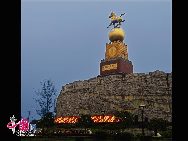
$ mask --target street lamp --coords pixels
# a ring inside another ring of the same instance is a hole
[[[144,130],[143,117],[144,110],[145,106],[146,105],[142,104],[138,107],[141,109],[142,113],[142,135],[144,136],[145,135]]]
[[[103,117],[102,122],[106,121],[104,119],[105,114],[104,116],[105,111],[104,110],[100,111],[102,112],[102,119]]]

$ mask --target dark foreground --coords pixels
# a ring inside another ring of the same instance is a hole
[[[147,138],[143,139],[137,138],[128,139],[121,137],[123,138],[115,137],[99,137],[83,136],[71,136],[67,137],[23,137],[22,136],[21,141],[172,141],[172,139],[162,138]]]

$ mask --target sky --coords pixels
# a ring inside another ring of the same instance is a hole
[[[39,118],[35,110],[37,108],[34,99],[36,96],[35,91],[41,88],[40,82],[48,79],[52,80],[57,90],[57,96],[58,96],[63,85],[80,80],[86,80],[99,75],[99,69],[100,61],[105,58],[105,47],[106,43],[109,43],[108,34],[111,29],[106,29],[110,22],[108,17],[111,11],[113,11],[118,15],[125,12],[127,14],[122,17],[126,20],[122,25],[126,35],[124,41],[128,46],[128,58],[133,64],[133,69],[134,73],[146,73],[158,70],[166,72],[172,72],[172,4],[171,0],[89,0],[36,0],[22,0],[21,3],[21,109],[23,117],[28,117],[28,111],[30,111],[30,119]]]

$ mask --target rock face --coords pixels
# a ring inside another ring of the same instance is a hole
[[[76,81],[72,83],[67,84],[63,86],[59,96],[58,95],[57,103],[56,107],[57,111],[56,117],[67,116],[78,116],[82,114],[98,115],[105,114],[113,114],[117,111],[128,111],[136,115],[140,118],[141,110],[139,107],[140,104],[145,104],[146,106],[144,110],[144,117],[147,117],[149,119],[156,117],[157,118],[162,118],[171,121],[172,119],[172,73],[166,73],[158,70],[156,71],[147,73],[135,73],[124,75],[120,74],[104,76],[103,77],[99,76],[88,80],[80,81]]]

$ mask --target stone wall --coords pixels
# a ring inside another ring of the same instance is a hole
[[[73,116],[84,114],[96,115],[99,114],[112,114],[117,111],[124,111],[126,110],[140,117],[141,112],[139,108],[139,104],[145,104],[146,106],[144,111],[144,115],[150,119],[154,117],[160,117],[165,119],[171,121],[172,117],[172,73],[167,73],[157,70],[157,71],[146,73],[135,73],[124,75],[120,74],[104,76],[103,77],[99,76],[88,80],[80,81],[76,81],[72,83],[67,84],[63,86],[59,96],[58,96],[56,108],[57,108],[57,117],[64,116]]]

